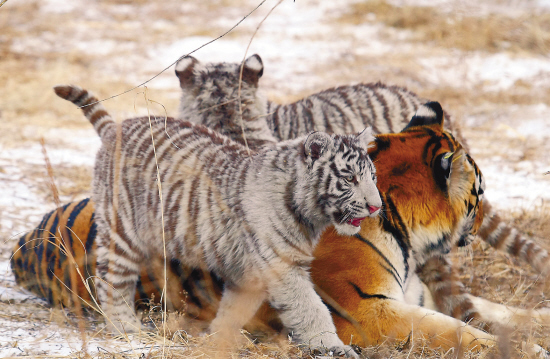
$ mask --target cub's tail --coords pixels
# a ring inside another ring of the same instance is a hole
[[[91,122],[101,139],[109,132],[115,130],[116,124],[115,122],[105,108],[94,95],[86,90],[74,85],[59,85],[54,87],[55,93],[60,97],[73,103],[82,109],[83,112],[87,119]]]

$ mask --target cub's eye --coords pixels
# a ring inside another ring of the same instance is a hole
[[[345,176],[344,179],[349,182],[353,182],[355,178],[355,176],[353,175],[348,175],[350,176]]]

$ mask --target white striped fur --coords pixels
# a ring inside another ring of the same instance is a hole
[[[371,83],[331,88],[309,96],[290,104],[282,105],[269,102],[267,109],[268,116],[267,123],[278,140],[284,140],[297,137],[314,130],[332,133],[356,133],[367,125],[372,126],[374,134],[396,133],[402,130],[409,122],[419,108],[421,104],[428,102],[402,87],[390,86],[380,83]]]
[[[162,237],[164,228],[168,255],[192,267],[205,268],[214,272],[225,281],[225,289],[216,318],[210,325],[213,332],[231,332],[242,327],[255,313],[260,304],[266,299],[279,311],[283,324],[291,331],[298,342],[316,347],[326,347],[337,353],[355,356],[354,352],[338,338],[328,310],[314,290],[308,273],[313,251],[323,230],[333,224],[341,234],[357,234],[361,218],[377,216],[382,203],[376,186],[375,169],[366,151],[373,138],[369,128],[358,135],[329,135],[319,132],[264,148],[250,157],[243,146],[205,127],[181,120],[158,118],[151,118],[157,154],[163,202],[158,197],[156,165],[147,117],[123,121],[121,130],[120,173],[115,177],[115,126],[102,133],[104,143],[97,156],[94,173],[93,192],[98,230],[98,274],[117,290],[117,295],[103,282],[98,283],[98,295],[105,311],[120,329],[120,323],[129,322],[123,329],[130,332],[140,325],[133,312],[123,301],[133,299],[138,273],[137,268],[148,256],[162,253]],[[84,91],[74,86],[55,91],[74,99],[70,94]],[[113,208],[114,193],[118,193],[118,208]],[[114,252],[110,253],[110,241],[114,241]]]

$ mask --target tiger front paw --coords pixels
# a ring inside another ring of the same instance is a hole
[[[550,359],[550,352],[548,351],[544,348],[537,344],[522,342],[522,350],[527,353],[530,357],[533,357],[539,359]]]
[[[342,357],[349,358],[359,358],[359,356],[351,346],[347,345],[342,345],[340,346],[334,346],[329,348],[323,347],[311,348],[311,352],[315,355],[316,358],[338,358]]]
[[[333,347],[329,349],[329,353],[332,353],[332,356],[337,357],[355,358],[359,358],[359,356],[351,346],[347,345],[343,346],[339,346]]]
[[[121,335],[132,333],[137,333],[141,331],[142,327],[141,322],[134,316],[125,318],[117,317],[110,317],[105,319],[106,325],[106,331],[111,334],[116,336]]]

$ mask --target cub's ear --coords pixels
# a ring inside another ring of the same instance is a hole
[[[263,74],[263,63],[259,55],[255,54],[246,59],[244,63],[243,70],[243,81],[257,86],[259,79]]]
[[[374,145],[375,138],[372,133],[372,127],[366,127],[362,132],[358,134],[355,140],[355,142],[359,144],[358,145],[366,150]]]
[[[193,74],[195,67],[199,62],[198,60],[191,56],[186,56],[178,61],[176,64],[175,69],[176,76],[179,78],[181,88],[188,87],[194,83],[194,78]]]
[[[428,102],[428,103],[421,105],[409,123],[401,132],[405,132],[407,130],[413,127],[420,126],[424,126],[437,125],[443,128],[444,117],[444,112],[441,106],[438,102]]]
[[[462,165],[464,167],[465,154],[464,150],[461,148],[454,152],[447,152],[437,155],[433,163],[433,173],[435,182],[442,191],[447,192],[451,190],[450,186],[452,186],[451,181],[451,177],[453,170],[460,171],[456,173],[460,173]]]
[[[322,132],[311,132],[308,136],[304,144],[304,148],[306,159],[308,166],[312,164],[315,160],[319,159],[322,155],[332,148],[332,137],[326,133]]]

